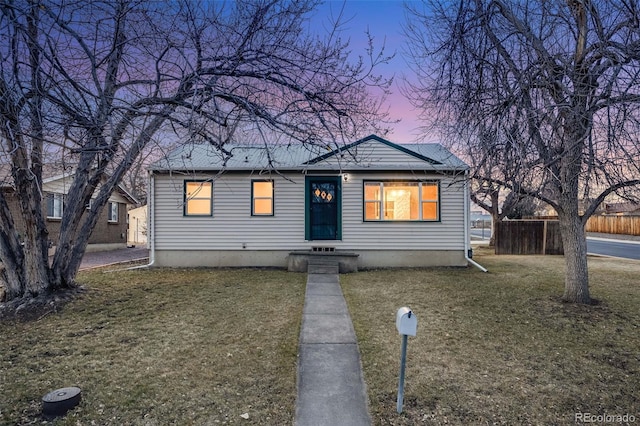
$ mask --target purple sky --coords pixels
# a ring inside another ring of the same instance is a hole
[[[350,37],[350,47],[353,55],[364,55],[367,44],[367,38],[365,33],[368,29],[374,39],[374,45],[378,48],[385,44],[385,53],[390,54],[395,52],[396,56],[389,64],[381,67],[378,72],[386,76],[395,76],[393,85],[391,89],[392,93],[387,102],[391,119],[402,119],[399,123],[392,126],[393,132],[386,137],[391,141],[397,143],[415,142],[420,124],[415,111],[409,101],[402,96],[398,86],[402,84],[402,74],[412,75],[402,54],[404,41],[402,33],[402,26],[405,19],[403,1],[399,0],[327,0],[318,11],[318,16],[325,24],[329,22],[329,16],[337,16],[344,7],[344,16],[347,20],[343,28]]]

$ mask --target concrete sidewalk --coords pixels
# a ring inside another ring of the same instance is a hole
[[[357,426],[371,424],[358,347],[352,323],[340,285],[337,264],[310,264],[309,267],[299,347],[298,374],[298,389],[295,419],[296,426],[319,426],[326,425]]]
[[[145,247],[134,247],[132,248],[125,248],[105,251],[87,252],[83,256],[80,268],[80,270],[85,270],[100,267],[135,261],[142,261],[148,259],[149,255],[149,250]]]

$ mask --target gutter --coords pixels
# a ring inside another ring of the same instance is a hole
[[[468,263],[478,268],[483,272],[488,272],[488,270],[484,267],[470,258],[469,256],[471,252],[469,235],[470,235],[469,229],[470,225],[470,201],[468,184],[469,182],[468,175],[468,171],[465,171],[464,194],[464,219],[465,223],[464,228],[464,246],[465,244],[464,256]]]
[[[154,214],[154,195],[155,181],[153,171],[149,171],[149,178],[148,193],[149,195],[147,203],[148,209],[147,226],[148,232],[147,239],[149,246],[149,263],[145,265],[141,265],[128,268],[124,270],[132,270],[152,267],[155,261],[155,234],[154,230],[155,225]]]

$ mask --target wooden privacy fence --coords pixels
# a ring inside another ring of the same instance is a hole
[[[640,216],[603,216],[593,216],[588,219],[585,229],[588,232],[633,235],[640,236]]]
[[[539,254],[559,255],[563,254],[563,248],[560,233],[559,222],[551,220],[511,220],[498,222],[495,229],[495,254],[516,254],[520,255]]]

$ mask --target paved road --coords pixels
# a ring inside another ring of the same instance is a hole
[[[640,260],[640,242],[632,241],[617,240],[587,237],[587,250],[589,254],[593,254]]]
[[[596,234],[600,237],[595,237],[591,236],[587,237],[587,249],[588,253],[593,255],[608,256],[640,260],[640,239],[636,237],[619,236],[602,234]],[[490,231],[484,229],[484,239],[482,229],[472,229],[471,232],[472,237],[485,240],[489,240]],[[630,238],[628,240],[622,238]]]
[[[489,240],[491,235],[491,229],[486,229],[488,228],[482,229],[477,229],[475,228],[470,230],[470,232],[471,236],[482,240]]]

